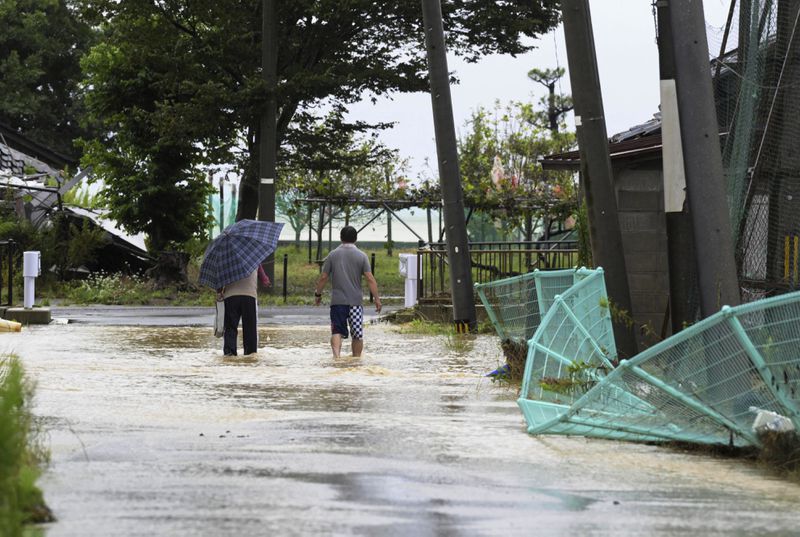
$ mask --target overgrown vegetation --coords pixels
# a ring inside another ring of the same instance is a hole
[[[53,517],[49,509],[44,502],[43,495],[36,483],[47,460],[47,453],[38,442],[36,426],[30,410],[33,388],[26,379],[21,365],[15,356],[0,357],[0,535],[7,537],[17,537],[23,535],[24,524],[52,521]]]
[[[800,482],[800,438],[796,431],[786,432],[767,431],[759,434],[759,439],[762,444],[758,454],[758,461],[769,468],[776,470],[780,475],[796,482]]]
[[[439,322],[428,318],[415,307],[398,311],[383,318],[389,322],[397,324],[397,329],[400,333],[442,337],[444,345],[448,350],[456,354],[464,354],[472,351],[476,334],[486,334],[494,332],[494,328],[488,319],[478,323],[476,332],[466,334],[457,332],[454,325],[450,322]]]
[[[574,397],[583,395],[596,385],[600,377],[605,375],[606,371],[604,366],[600,366],[588,362],[576,361],[568,366],[564,377],[542,377],[539,381],[539,386],[544,390],[555,393]]]
[[[527,342],[523,341],[519,341],[508,338],[501,342],[501,347],[506,359],[507,371],[504,376],[509,382],[516,383],[520,383],[523,377],[528,350]]]

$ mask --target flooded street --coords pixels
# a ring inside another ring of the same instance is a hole
[[[47,537],[82,536],[361,535],[395,536],[520,535],[798,535],[800,486],[773,479],[748,463],[644,445],[574,438],[528,436],[515,402],[516,391],[494,385],[482,375],[498,366],[501,354],[495,337],[479,336],[468,352],[456,353],[444,337],[402,334],[390,326],[367,326],[364,358],[331,359],[326,325],[323,320],[316,325],[266,324],[260,328],[261,348],[257,361],[223,361],[221,346],[209,327],[119,326],[88,323],[25,328],[21,334],[4,334],[0,341],[3,352],[17,352],[37,385],[35,411],[44,421],[52,462],[41,484],[58,521],[46,528]]]

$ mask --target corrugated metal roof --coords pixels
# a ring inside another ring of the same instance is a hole
[[[88,218],[107,232],[124,241],[133,247],[137,248],[142,255],[148,255],[145,243],[145,235],[141,233],[134,235],[130,235],[119,227],[116,222],[109,220],[104,212],[86,209],[74,206],[69,206],[68,210],[81,217]]]

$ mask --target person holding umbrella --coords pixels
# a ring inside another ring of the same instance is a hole
[[[356,247],[357,230],[351,226],[346,226],[340,232],[341,244],[328,255],[323,264],[321,274],[315,289],[315,303],[318,307],[321,303],[322,291],[330,277],[332,284],[332,290],[330,311],[331,327],[331,338],[330,342],[334,358],[339,358],[343,339],[349,338],[348,325],[352,336],[352,357],[360,357],[363,349],[363,312],[362,275],[366,278],[370,290],[374,298],[376,311],[380,313],[382,307],[378,292],[377,283],[373,275],[367,255]]]
[[[257,325],[257,281],[262,261],[275,251],[283,224],[279,223],[251,220],[241,220],[227,228],[213,240],[206,250],[200,271],[199,282],[216,290],[219,298],[225,302],[223,353],[227,356],[235,356],[237,351],[238,324],[242,321],[243,333],[243,349],[245,354],[251,354],[257,351],[258,346]],[[270,285],[268,278],[263,274],[262,283]]]
[[[217,299],[225,302],[223,349],[224,357],[237,356],[238,327],[241,320],[243,337],[243,355],[256,354],[258,347],[257,318],[257,278],[266,287],[270,286],[271,282],[259,263],[258,269],[253,271],[247,276],[221,288],[217,289]]]

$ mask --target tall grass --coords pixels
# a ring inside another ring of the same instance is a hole
[[[0,535],[7,537],[19,537],[23,535],[24,524],[52,520],[52,516],[44,502],[42,493],[36,484],[41,472],[41,468],[46,458],[46,453],[37,442],[33,420],[30,410],[32,386],[26,381],[22,367],[16,357],[10,356],[0,358]]]

